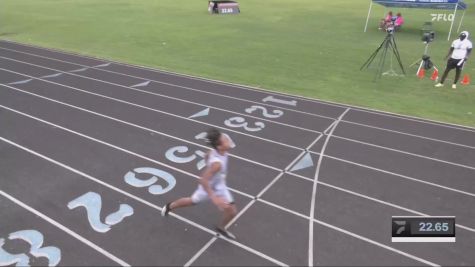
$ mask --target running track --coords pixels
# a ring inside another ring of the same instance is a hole
[[[0,265],[9,265],[26,258],[33,265],[56,263],[60,265],[316,265],[475,265],[475,129],[292,96],[241,86],[4,41],[0,41]],[[228,228],[239,237],[236,242],[215,235],[213,227],[219,218],[219,212],[209,204],[181,210],[167,218],[160,217],[161,207],[167,202],[192,193],[196,186],[203,153],[207,148],[200,134],[210,127],[216,127],[229,134],[237,145],[231,154],[228,181],[241,212]],[[457,216],[457,243],[391,243],[391,215],[432,215]]]

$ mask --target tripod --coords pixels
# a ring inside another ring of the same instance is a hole
[[[382,48],[382,53],[379,58],[378,67],[374,80],[379,79],[383,75],[397,76],[398,75],[393,68],[393,55],[394,55],[398,62],[399,66],[401,69],[403,74],[405,75],[405,72],[396,43],[394,37],[393,30],[390,30],[385,38],[381,44],[361,67],[360,70],[366,69],[370,67],[372,63]],[[383,69],[385,65],[386,59],[389,50],[391,50],[393,54],[392,53],[390,60],[390,70],[383,73]]]
[[[422,59],[418,59],[412,63],[409,67],[410,68],[414,66],[418,63],[419,63],[419,65],[418,69],[416,73],[420,73],[419,72],[423,67],[425,62],[424,58],[425,58],[429,59],[428,52],[430,41],[426,41],[425,44],[426,44],[425,46],[424,53]],[[438,70],[436,66],[434,65],[433,67]]]
[[[426,42],[426,43],[423,55],[427,55],[428,50],[429,46],[429,42]],[[419,61],[421,60],[419,59],[415,60],[409,67],[413,67],[414,66],[418,63],[420,62],[421,64],[423,63]]]

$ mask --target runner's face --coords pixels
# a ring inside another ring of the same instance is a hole
[[[230,141],[225,135],[221,134],[220,139],[220,145],[218,147],[219,150],[223,151],[227,151],[231,148],[231,144]]]
[[[466,35],[464,34],[461,34],[459,37],[461,38],[459,39],[463,41],[466,37]]]

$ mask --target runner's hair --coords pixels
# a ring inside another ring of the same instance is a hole
[[[207,135],[206,138],[208,143],[215,149],[220,145],[220,141],[221,133],[218,129],[214,128],[212,128],[207,131]]]

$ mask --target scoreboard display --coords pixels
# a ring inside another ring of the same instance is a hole
[[[430,216],[392,216],[392,242],[455,242],[455,217],[451,216],[434,217]]]
[[[239,14],[240,12],[239,3],[235,1],[222,1],[218,0],[216,1],[209,1],[208,6],[208,10],[210,13],[225,14]]]

